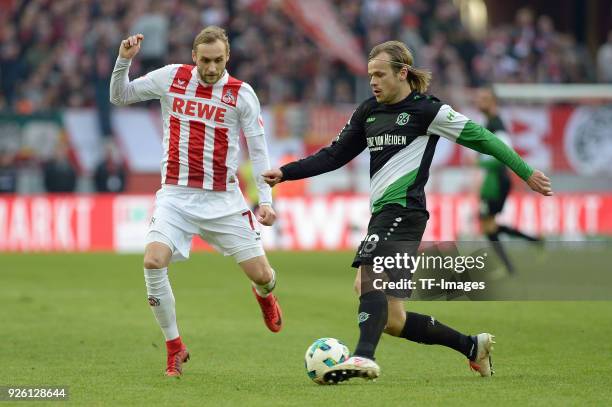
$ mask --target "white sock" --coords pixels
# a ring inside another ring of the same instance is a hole
[[[267,283],[260,285],[253,282],[252,283],[253,286],[261,298],[262,297],[266,297],[271,293],[274,288],[276,283],[275,276],[275,272],[272,268],[272,279]]]
[[[146,284],[149,304],[156,319],[164,334],[166,341],[177,338],[179,335],[176,319],[175,306],[175,299],[170,284],[167,273],[167,267],[160,269],[144,269],[145,282]]]

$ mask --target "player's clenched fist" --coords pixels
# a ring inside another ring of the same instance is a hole
[[[272,226],[276,219],[276,213],[270,205],[263,204],[258,207],[258,214],[257,218],[258,222],[266,226]]]
[[[269,170],[262,173],[262,176],[265,182],[271,187],[273,187],[280,182],[281,182],[283,175],[282,171],[279,169],[271,169],[273,170]]]
[[[144,38],[144,34],[137,34],[129,37],[123,40],[122,41],[119,50],[119,56],[122,58],[130,59],[134,57],[138,53],[140,49],[140,43]]]

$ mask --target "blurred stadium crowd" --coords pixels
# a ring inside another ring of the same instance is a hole
[[[252,84],[264,106],[297,101],[315,104],[353,104],[360,98],[356,84],[365,78],[356,78],[349,68],[313,42],[285,12],[280,0],[60,0],[0,0],[0,111],[25,115],[67,108],[95,107],[98,113],[100,132],[109,141],[95,181],[97,190],[122,190],[125,182],[125,171],[112,140],[109,82],[120,41],[127,33],[143,32],[145,37],[140,54],[133,62],[130,74],[133,79],[167,63],[191,63],[191,44],[196,33],[206,25],[218,25],[227,28],[231,44],[230,73]],[[365,56],[373,45],[395,37],[408,44],[415,54],[416,65],[431,70],[434,77],[431,92],[454,103],[465,97],[465,88],[496,82],[517,83],[549,83],[612,82],[612,31],[594,57],[570,34],[557,31],[551,18],[526,8],[518,10],[512,24],[490,27],[483,38],[475,39],[461,21],[459,12],[452,0],[330,0],[340,21],[348,27],[360,44]],[[71,168],[66,145],[59,145],[53,159],[44,166],[45,189],[49,191],[70,191],[75,189],[75,168]],[[0,147],[0,190],[15,191],[15,156]]]
[[[253,84],[263,104],[292,101],[351,103],[356,102],[353,75],[340,63],[317,48],[282,11],[279,2],[262,0],[206,0],[178,1],[118,0],[3,0],[0,16],[0,80],[1,86],[0,109],[11,108],[22,113],[64,107],[96,106],[103,111],[108,110],[108,84],[120,40],[126,33],[143,32],[146,38],[141,53],[133,65],[131,75],[135,77],[168,63],[190,62],[190,50],[194,35],[204,26],[212,24],[227,27],[232,45],[230,68],[233,75]],[[536,16],[530,9],[519,9],[513,25],[493,27],[482,41],[474,40],[460,21],[458,10],[450,0],[371,0],[365,1],[333,0],[339,17],[353,32],[359,40],[365,53],[375,44],[391,38],[400,38],[415,51],[417,65],[431,69],[437,82],[446,85],[471,86],[492,82],[527,82],[554,83],[612,81],[611,38],[599,50],[600,70],[581,44],[577,44],[574,36],[556,31],[552,19],[545,15]]]

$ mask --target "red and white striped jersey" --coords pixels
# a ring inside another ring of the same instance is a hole
[[[162,184],[171,185],[178,185],[217,191],[223,191],[239,188],[236,173],[238,165],[239,143],[240,130],[244,132],[245,137],[259,136],[264,133],[259,101],[252,87],[246,83],[232,77],[226,71],[220,80],[212,86],[200,81],[195,65],[167,65],[131,82],[135,93],[131,100],[160,99],[162,111],[163,127],[163,146],[164,154],[161,165],[161,174]]]

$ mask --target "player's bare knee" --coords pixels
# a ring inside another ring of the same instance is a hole
[[[143,264],[145,269],[159,269],[167,267],[169,263],[172,256],[172,251],[166,244],[158,242],[150,242],[145,249],[144,259]]]
[[[150,255],[144,257],[144,268],[147,269],[160,269],[165,267],[168,266],[164,264],[164,262],[160,256]]]
[[[387,323],[384,329],[384,332],[390,335],[395,336],[400,336],[401,333],[405,324],[405,321],[393,314],[389,314],[388,317]]]
[[[268,265],[263,265],[260,267],[258,267],[258,271],[255,277],[252,281],[260,285],[268,283],[273,277],[273,273],[271,267]]]
[[[385,326],[384,330],[384,334],[385,333],[392,336],[398,337],[401,335],[402,329],[403,328],[398,325],[390,323],[389,323]]]
[[[170,259],[166,259],[164,255],[155,251],[145,251],[144,259],[143,264],[145,269],[159,269],[167,267]]]
[[[406,317],[404,305],[403,301],[398,299],[394,299],[388,298],[388,313],[387,322],[383,332],[393,336],[400,336],[403,329],[405,325]]]
[[[243,270],[248,276],[250,280],[257,284],[262,285],[268,283],[273,277],[273,271],[267,260],[265,256],[260,256],[245,261],[240,263],[239,264]]]

